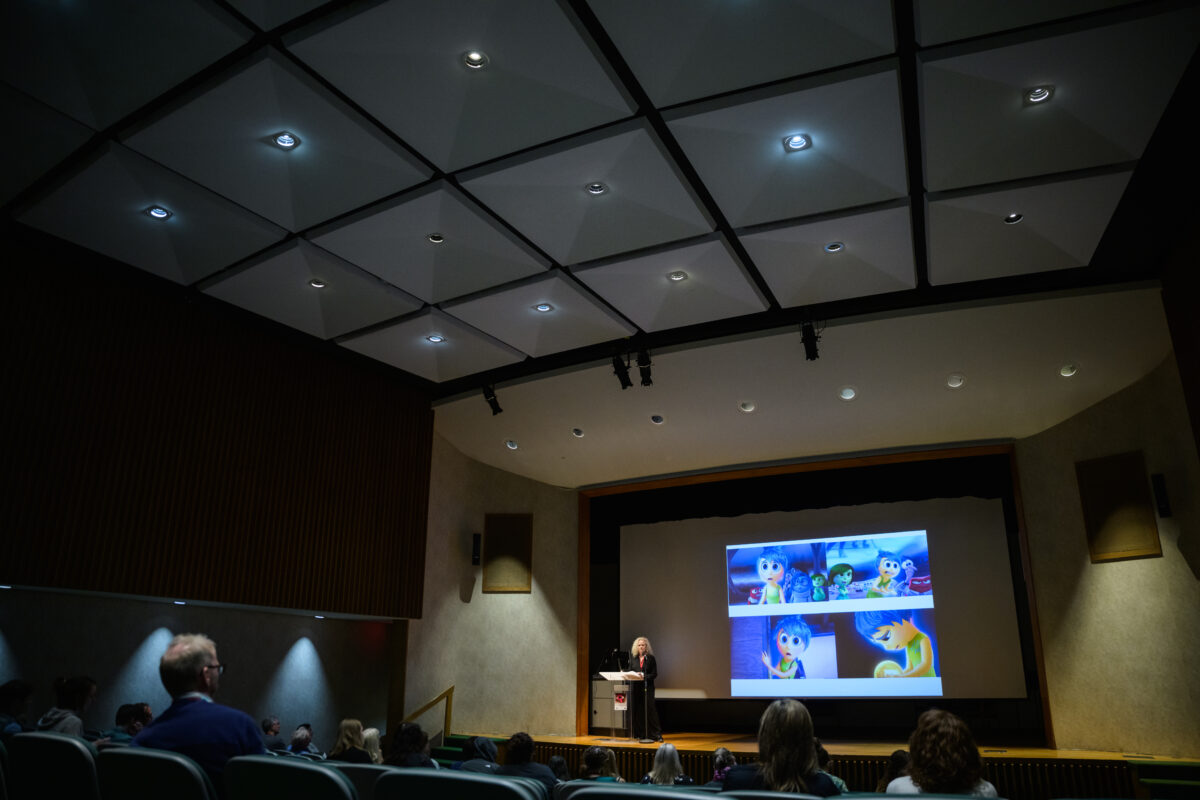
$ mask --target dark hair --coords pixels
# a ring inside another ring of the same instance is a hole
[[[54,681],[54,690],[56,698],[56,707],[74,711],[82,709],[97,687],[96,681],[86,676],[76,676],[69,679],[60,677]]]
[[[564,781],[570,780],[568,768],[565,758],[560,755],[554,755],[549,759],[548,764],[549,767],[559,780]]]
[[[151,722],[153,717],[150,705],[145,702],[132,703],[132,721],[141,723],[143,727]]]
[[[966,723],[954,714],[938,709],[931,709],[922,714],[909,741],[910,761],[909,772],[914,784],[924,793],[967,794],[979,783],[982,769],[982,762],[975,742]]]
[[[277,716],[272,715],[262,719],[261,724],[262,731],[265,733],[270,733],[270,729],[281,723]]]
[[[133,722],[135,705],[133,704],[124,704],[119,707],[116,713],[114,722],[117,728],[124,728]]]
[[[899,749],[894,751],[889,757],[885,773],[878,783],[875,789],[876,793],[885,793],[888,783],[906,773],[909,765],[909,754],[907,750],[903,749]]]
[[[601,775],[603,770],[607,763],[607,754],[604,748],[594,745],[587,748],[584,753],[583,758],[584,767],[582,773],[584,777],[592,774]]]
[[[417,723],[411,722],[404,722],[392,742],[388,763],[401,763],[405,756],[412,753],[422,753],[428,743],[428,737]]]
[[[818,766],[823,772],[829,766],[831,759],[831,755],[823,746],[819,738],[814,737],[814,746],[816,750]]]
[[[10,713],[14,715],[24,711],[24,705],[33,694],[34,688],[30,682],[20,679],[12,679],[0,686],[0,712]]]
[[[517,732],[512,735],[508,741],[506,760],[506,764],[523,764],[532,761],[534,743],[530,735],[524,732]]]

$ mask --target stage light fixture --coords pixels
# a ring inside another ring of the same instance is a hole
[[[819,356],[817,344],[820,338],[811,321],[806,321],[801,324],[801,332],[802,342],[805,353],[805,359],[809,361],[817,360]]]
[[[490,408],[493,416],[500,414],[503,410],[500,406],[496,397],[493,386],[485,385],[482,388],[482,393]]]
[[[643,387],[652,385],[651,370],[651,361],[650,356],[647,350],[645,348],[638,350],[637,359],[637,363],[640,375],[640,383]]]
[[[614,355],[612,359],[613,371],[618,378],[622,390],[632,387],[632,382],[629,376],[629,367],[627,363],[623,361],[620,355]]]

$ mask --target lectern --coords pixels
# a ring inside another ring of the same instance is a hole
[[[623,732],[627,734],[624,738],[629,740],[633,739],[632,730],[632,717],[629,711],[629,693],[634,683],[641,683],[643,693],[645,689],[645,683],[640,674],[632,671],[608,672],[601,671],[599,675],[612,684],[614,703],[619,710],[625,710],[624,718],[625,723],[622,727]],[[611,728],[611,739],[617,741],[616,733],[617,729],[614,724]],[[624,709],[619,708],[620,704],[618,698],[623,695],[625,699]]]

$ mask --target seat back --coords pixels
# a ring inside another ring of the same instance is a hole
[[[709,793],[695,791],[693,787],[666,786],[624,783],[600,782],[591,782],[591,785],[575,790],[570,796],[572,800],[670,800],[675,797],[696,797],[709,798]],[[808,795],[781,795],[774,799],[781,800],[785,797],[789,800],[807,800]]]
[[[271,755],[252,755],[232,758],[225,764],[224,775],[229,800],[260,800],[264,797],[298,797],[307,800],[357,800],[358,794],[351,780],[340,771],[300,758],[281,758]]]
[[[375,796],[375,786],[381,775],[402,768],[372,764],[358,764],[335,761],[326,761],[325,766],[337,769],[347,776],[354,785],[358,793],[360,800],[372,800]]]
[[[437,770],[425,768],[399,768],[380,776],[375,786],[374,800],[453,800],[468,797],[472,800],[541,800],[524,782],[504,777],[450,770]]]
[[[809,794],[798,794],[779,792],[764,790],[731,790],[722,794],[726,796],[730,796],[739,800],[791,800],[795,798],[801,798],[804,800],[819,800],[820,796]]]
[[[174,752],[138,747],[120,747],[101,751],[96,760],[100,789],[105,800],[153,800],[157,798],[171,798],[175,800],[216,800],[217,794],[209,776],[197,763],[187,756]]]
[[[36,800],[49,797],[71,798],[75,800],[100,800],[95,760],[96,752],[94,746],[78,737],[58,733],[36,732],[15,734],[7,741],[10,763],[7,788],[11,800]]]

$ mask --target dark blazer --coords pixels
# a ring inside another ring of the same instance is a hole
[[[646,691],[652,693],[654,689],[654,681],[657,676],[657,667],[654,655],[647,653],[645,657],[645,663],[644,667],[639,666],[639,660],[636,656],[631,658],[630,671],[643,672],[645,676]]]

